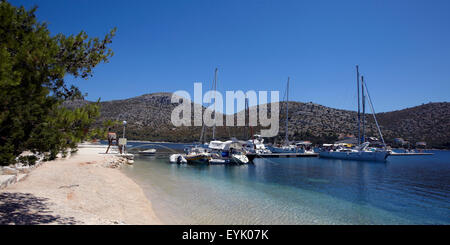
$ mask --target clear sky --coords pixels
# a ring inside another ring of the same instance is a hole
[[[55,1],[26,0],[10,2],[15,5],[38,6],[37,16],[39,20],[48,22],[52,33],[75,34],[84,29],[90,36],[103,36],[114,27],[119,28],[111,46],[115,54],[108,63],[97,67],[92,78],[74,82],[88,95],[87,99],[96,100],[99,96],[103,100],[122,99],[155,92],[193,91],[193,82],[202,81],[204,89],[210,88],[216,66],[219,70],[218,90],[280,90],[281,99],[284,93],[287,77],[291,77],[290,100],[317,103],[336,108],[356,110],[355,64],[359,64],[360,72],[364,75],[377,111],[387,111],[401,109],[430,102],[450,101],[450,0],[419,1],[415,0],[295,1],[205,0],[123,1],[77,0]]]

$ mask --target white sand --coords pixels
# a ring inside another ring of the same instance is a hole
[[[162,224],[153,211],[151,203],[145,196],[141,188],[133,181],[117,169],[106,168],[101,164],[114,156],[103,154],[106,148],[80,148],[78,152],[74,154],[68,159],[59,159],[45,163],[31,172],[27,178],[0,191],[0,223],[19,224],[138,224]]]

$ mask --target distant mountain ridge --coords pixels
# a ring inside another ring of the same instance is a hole
[[[170,121],[172,110],[178,105],[171,103],[171,93],[153,93],[127,99],[101,102],[101,115],[98,123],[109,119],[114,120],[127,121],[127,138],[138,140],[150,140],[188,142],[199,141],[201,127],[174,127]],[[450,103],[446,102],[430,103],[395,111],[378,113],[376,115],[386,142],[392,143],[394,138],[402,138],[413,143],[420,141],[426,141],[429,147],[450,148]],[[316,143],[334,142],[339,136],[353,134],[357,131],[356,124],[356,112],[352,111],[332,108],[312,103],[293,102],[289,101],[289,140],[310,140]],[[251,134],[246,127],[217,127],[216,138],[223,139],[234,137],[243,139]],[[285,117],[284,113],[286,102],[280,102],[280,129],[279,136],[268,140],[281,142],[285,133],[284,127]],[[372,114],[366,114],[366,135],[378,137],[378,135]],[[65,106],[72,108],[91,102],[83,100],[64,102]],[[207,129],[207,139],[211,137],[211,129]],[[253,133],[257,133],[261,127],[253,128]],[[121,132],[121,126],[115,129]]]

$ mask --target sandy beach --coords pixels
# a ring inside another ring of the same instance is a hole
[[[147,224],[151,225],[162,224],[153,211],[151,203],[145,196],[142,190],[137,184],[118,169],[105,167],[105,163],[114,158],[114,154],[103,154],[106,148],[92,147],[87,148],[81,148],[68,159],[62,159],[46,162],[34,170],[23,180],[0,191],[0,224]]]

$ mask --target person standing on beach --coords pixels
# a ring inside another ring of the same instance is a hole
[[[108,143],[108,147],[106,151],[107,154],[109,150],[111,145],[113,145],[113,144],[115,140],[115,145],[118,145],[117,140],[117,136],[115,132],[111,132],[111,128],[108,128],[108,133],[107,137]],[[119,149],[121,152],[120,146]]]

